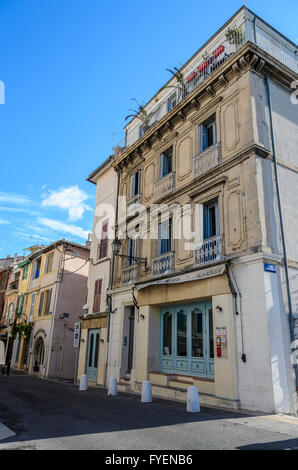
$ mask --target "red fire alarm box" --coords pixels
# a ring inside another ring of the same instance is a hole
[[[221,357],[221,338],[219,337],[216,338],[216,343],[217,357]]]

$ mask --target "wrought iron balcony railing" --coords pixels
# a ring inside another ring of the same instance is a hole
[[[221,156],[221,143],[216,143],[194,157],[193,160],[194,178],[200,176],[218,165],[219,165]]]
[[[153,258],[152,265],[153,278],[161,275],[170,274],[174,271],[174,252],[169,252],[164,254],[163,254]]]
[[[297,73],[298,71],[298,60],[297,47],[274,29],[259,18],[255,22],[250,13],[244,20],[239,18],[233,20],[211,40],[206,45],[190,62],[186,67],[181,69],[185,82],[182,93],[177,92],[175,99],[169,104],[168,100],[173,93],[173,86],[177,85],[174,78],[170,83],[161,93],[162,100],[155,100],[159,103],[150,102],[146,107],[146,111],[152,115],[151,121],[147,127],[147,131],[165,116],[172,108],[176,106],[218,69],[243,46],[248,42],[252,42],[282,64]],[[126,148],[134,144],[140,137],[139,128],[141,124],[140,119],[136,119],[135,125],[131,126],[128,132],[125,144]]]
[[[194,266],[203,266],[208,265],[214,263],[223,259],[224,247],[224,236],[222,234],[203,240],[202,246],[198,249],[194,251]]]
[[[137,281],[139,270],[139,265],[135,264],[135,265],[128,266],[124,268],[122,268],[121,276],[121,280],[122,284],[125,284],[134,283]]]
[[[159,200],[162,197],[174,191],[175,187],[175,172],[171,172],[155,183],[154,188],[154,196],[155,200]]]

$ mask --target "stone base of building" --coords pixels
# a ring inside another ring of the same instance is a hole
[[[214,391],[214,380],[202,379],[196,377],[162,373],[158,372],[150,373],[149,379],[151,383],[152,395],[154,397],[183,402],[187,403],[187,389],[191,386],[196,386],[199,393],[200,405],[211,406],[230,409],[240,409],[240,400],[235,400],[223,397],[216,396],[212,391]],[[142,382],[136,381],[131,383],[123,377],[119,381],[117,386],[119,391],[128,392],[132,392],[141,394],[142,388]]]

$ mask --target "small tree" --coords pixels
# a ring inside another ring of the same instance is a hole
[[[187,95],[188,92],[187,83],[182,72],[176,67],[174,67],[174,70],[167,68],[166,70],[170,72],[172,75],[177,81],[177,85],[170,86],[172,85],[167,86],[167,88],[174,88],[178,90],[178,99],[183,98]]]
[[[144,106],[139,104],[139,102],[134,98],[130,99],[134,101],[135,101],[138,107],[138,110],[132,109],[129,110],[133,112],[133,114],[126,115],[125,120],[126,120],[132,117],[132,118],[136,118],[141,120],[142,121],[143,129],[144,131],[148,129],[150,121],[154,113],[148,113]]]

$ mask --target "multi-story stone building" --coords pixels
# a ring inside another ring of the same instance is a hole
[[[117,183],[118,177],[111,164],[115,157],[111,156],[90,175],[86,180],[96,185],[96,195],[94,221],[90,252],[90,260],[88,279],[88,296],[86,304],[83,308],[84,312],[81,323],[81,338],[78,377],[87,374],[89,382],[106,385],[106,365],[108,349],[108,331],[109,327],[108,320],[109,302],[106,291],[110,288],[112,264],[111,241],[114,236],[114,228],[117,193]],[[117,148],[114,153],[118,155],[121,149]]]
[[[110,317],[108,376],[117,376],[121,388],[140,391],[142,381],[151,379],[153,395],[185,400],[187,386],[194,383],[199,389],[201,402],[235,408],[239,407],[274,412],[297,413],[297,399],[294,365],[291,361],[293,330],[292,316],[297,315],[298,259],[297,237],[298,137],[298,106],[293,96],[293,87],[297,78],[297,46],[249,10],[243,6],[155,95],[126,127],[126,150],[112,164],[120,176],[119,193],[128,203],[119,207],[115,248],[115,268],[111,290],[113,311]]]
[[[17,306],[17,301],[19,285],[20,271],[19,273],[18,263],[24,258],[16,254],[13,258],[9,256],[6,258],[0,260],[0,365],[8,364],[11,360],[13,341],[11,336],[11,332]]]
[[[79,318],[82,312],[82,306],[86,303],[89,254],[89,247],[66,240],[61,239],[45,247],[31,247],[31,254],[18,265],[19,277],[18,296],[16,300],[13,335],[14,339],[11,367],[23,369],[48,377],[71,379],[75,377],[77,368],[76,355],[78,349],[74,348],[74,331],[75,323],[79,323]]]

